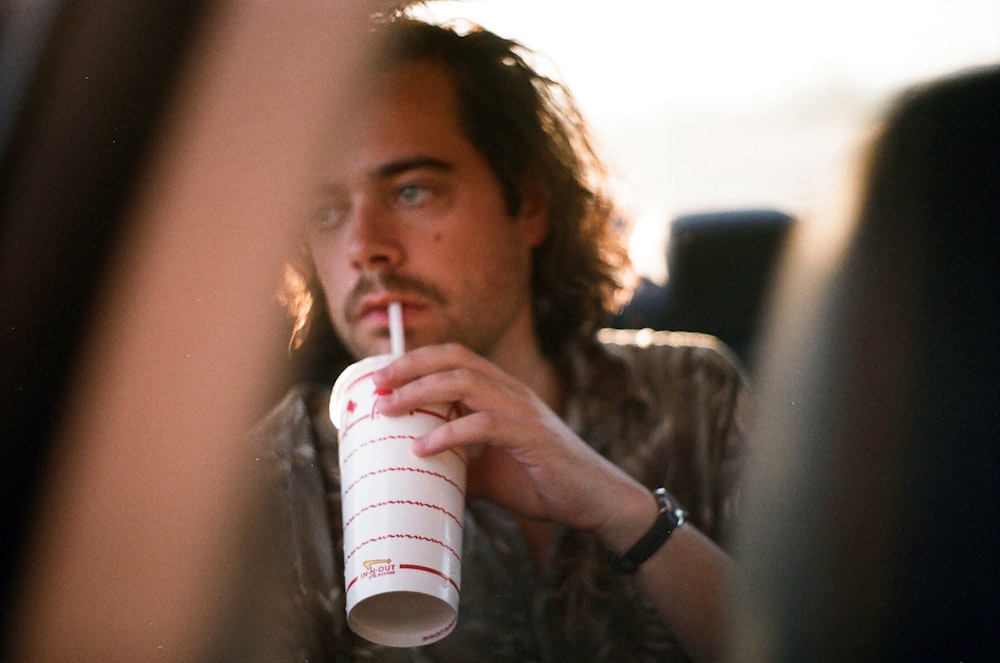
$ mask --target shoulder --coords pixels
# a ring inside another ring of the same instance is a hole
[[[608,359],[605,364],[617,364],[615,371],[623,376],[618,386],[626,393],[635,394],[646,404],[645,411],[660,425],[670,429],[675,443],[682,431],[690,434],[692,443],[698,438],[695,431],[712,431],[712,440],[705,439],[701,442],[742,448],[753,417],[754,401],[751,387],[744,368],[734,353],[719,339],[708,334],[643,330],[606,330],[599,333],[600,348]]]
[[[605,352],[622,360],[641,375],[646,374],[662,381],[665,372],[675,377],[699,375],[724,382],[734,381],[741,383],[745,381],[745,370],[733,352],[718,338],[707,334],[691,332],[656,331],[648,329],[633,330],[603,329],[598,334],[598,339]]]
[[[251,430],[251,443],[255,445],[255,459],[263,476],[256,509],[269,527],[274,567],[283,583],[275,592],[271,606],[276,613],[268,618],[268,636],[277,647],[287,646],[295,660],[331,660],[338,642],[344,642],[343,597],[338,578],[335,552],[339,543],[337,526],[339,511],[330,499],[340,495],[330,464],[335,457],[334,444],[323,429],[330,389],[321,385],[301,384],[292,388]]]
[[[329,397],[329,387],[310,383],[293,386],[286,394],[266,415],[250,429],[250,439],[260,453],[285,463],[293,463],[297,459],[311,462],[315,456],[317,444],[324,435],[323,422]]]
[[[735,417],[741,423],[748,417],[751,406],[749,383],[742,366],[732,351],[716,337],[704,334],[637,330],[601,330],[592,345],[581,347],[573,374],[575,393],[579,394],[580,416],[583,420],[593,420],[611,412],[645,421],[688,422],[695,427],[696,422],[708,419],[729,422]]]

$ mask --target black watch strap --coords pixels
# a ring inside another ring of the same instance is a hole
[[[617,572],[625,574],[632,574],[668,540],[672,533],[686,521],[687,513],[665,489],[661,487],[653,492],[660,505],[660,511],[654,524],[628,551],[619,557],[612,557],[612,566]]]

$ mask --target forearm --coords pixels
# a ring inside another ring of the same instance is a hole
[[[663,545],[638,567],[634,577],[639,586],[650,599],[686,651],[697,661],[720,661],[725,650],[728,602],[736,566],[729,556],[690,523],[686,523],[674,531]],[[619,501],[618,517],[600,529],[599,534],[612,552],[620,556],[654,524],[659,508],[657,502],[643,487],[640,492],[632,490]]]

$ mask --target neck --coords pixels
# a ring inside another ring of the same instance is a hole
[[[557,414],[561,414],[562,406],[563,387],[560,375],[554,363],[543,354],[538,341],[534,334],[533,325],[529,319],[528,324],[519,326],[515,333],[509,335],[491,351],[487,357],[500,368],[526,385],[548,405]]]

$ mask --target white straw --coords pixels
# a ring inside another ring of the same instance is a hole
[[[403,321],[401,304],[398,302],[391,302],[388,307],[389,323],[391,350],[392,354],[396,356],[402,355],[405,351],[405,343]]]

